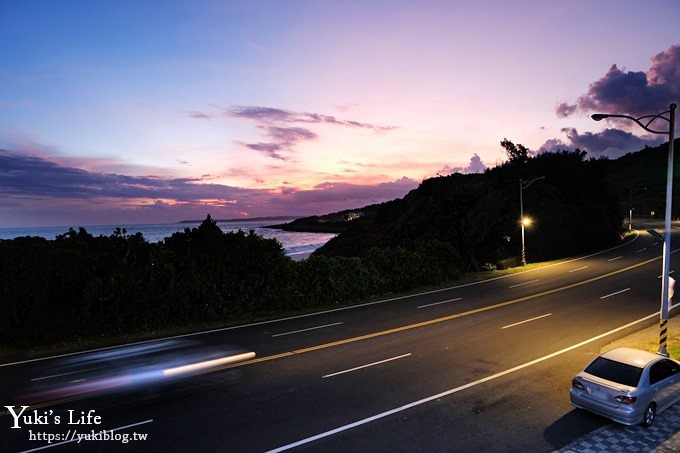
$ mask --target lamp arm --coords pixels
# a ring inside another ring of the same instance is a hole
[[[664,116],[666,114],[670,112],[670,110],[654,115],[647,115],[639,117],[633,117],[628,115],[614,114],[607,114],[605,118],[621,118],[631,120],[638,124],[640,127],[649,132],[657,134],[669,134],[669,131],[661,131],[653,129],[650,126],[655,120],[660,119],[664,120],[670,124],[670,119]],[[647,120],[644,123],[643,120]]]
[[[534,179],[528,182],[522,182],[521,178],[520,181],[520,182],[522,190],[527,188],[534,182],[543,179],[545,179],[545,176],[541,176],[541,177],[534,178]]]
[[[654,121],[658,119],[662,119],[669,123],[670,127],[670,119],[662,115],[670,112],[670,110],[660,114],[654,115],[649,115],[640,117],[633,120],[637,123],[644,129],[650,132],[658,134],[668,134],[670,131],[661,131],[655,130],[649,127]],[[642,121],[643,119],[648,119],[643,125]]]

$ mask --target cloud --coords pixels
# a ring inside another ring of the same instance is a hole
[[[403,177],[394,181],[375,184],[355,184],[343,182],[327,182],[319,184],[308,190],[300,190],[292,188],[285,188],[275,199],[277,206],[292,212],[304,210],[315,214],[323,214],[350,209],[360,208],[368,205],[380,203],[402,197],[418,186],[418,182],[407,177]]]
[[[307,140],[313,140],[317,138],[317,134],[307,129],[296,127],[282,127],[268,126],[266,128],[268,136],[280,142],[290,144],[294,144],[300,141]]]
[[[241,143],[245,146],[256,151],[262,152],[273,158],[281,160],[288,160],[289,158],[281,153],[283,151],[292,152],[299,143],[306,141],[316,140],[319,136],[308,128],[313,125],[322,124],[353,128],[369,129],[378,132],[386,132],[396,128],[392,126],[382,126],[351,120],[338,119],[334,116],[317,113],[297,112],[275,108],[258,106],[234,106],[227,110],[228,116],[256,121],[257,128],[262,130],[270,141],[261,143]],[[296,126],[287,126],[291,124],[296,124]]]
[[[479,155],[475,153],[470,159],[470,163],[464,167],[451,167],[447,165],[438,171],[437,174],[444,175],[448,175],[456,173],[466,174],[477,173],[482,173],[488,168],[483,162]]]
[[[253,216],[278,215],[310,215],[356,208],[401,197],[419,184],[408,178],[374,184],[358,184],[326,182],[305,191],[288,185],[278,190],[266,189],[252,189],[209,183],[201,179],[136,176],[95,172],[58,164],[44,157],[31,156],[0,150],[0,226],[123,224],[158,222],[173,222],[185,219],[202,219],[208,212],[216,218],[236,218],[246,212]]]
[[[588,92],[578,98],[575,104],[562,103],[557,106],[557,115],[561,117],[568,117],[578,112],[587,114],[597,112],[638,116],[653,114],[667,110],[669,103],[680,99],[680,45],[674,45],[664,51],[659,53],[651,58],[651,65],[646,73],[641,71],[635,72],[619,69],[615,63],[602,78],[590,84]]]
[[[351,201],[356,202],[358,206],[399,198],[418,186],[418,182],[406,177],[403,177],[395,181],[376,184],[360,184],[329,182],[316,185],[311,191],[299,191],[294,194],[297,201],[308,203],[312,201],[323,204],[331,202],[339,202]]]
[[[647,146],[657,146],[665,142],[664,136],[651,136],[651,135],[640,137],[628,132],[617,129],[608,128],[601,132],[594,133],[588,132],[581,134],[574,128],[565,128],[561,131],[566,134],[567,142],[557,139],[552,139],[545,142],[540,148],[540,152],[552,152],[565,150],[570,151],[577,149],[585,150],[592,157],[604,157],[615,159],[627,153],[639,151]]]
[[[230,109],[228,113],[232,116],[239,118],[251,119],[260,122],[270,123],[271,122],[295,122],[295,114],[291,112],[274,108],[254,106],[235,106]]]
[[[211,119],[212,117],[211,115],[200,112],[192,111],[188,111],[190,112],[187,112],[190,117],[196,119]]]
[[[328,124],[349,127],[369,129],[380,132],[390,131],[397,128],[394,126],[382,126],[351,120],[343,120],[339,119],[334,116],[316,113],[302,112],[295,112],[281,109],[257,106],[234,106],[227,112],[234,117],[255,120],[261,123],[299,123]]]
[[[483,173],[487,168],[479,156],[476,153],[471,157],[469,165],[465,169],[467,173]]]
[[[571,145],[566,143],[560,139],[554,138],[556,139],[549,139],[542,145],[539,148],[538,154],[564,151],[574,151],[575,147]]]
[[[281,153],[283,151],[291,151],[295,145],[302,141],[309,141],[317,139],[317,134],[307,129],[295,127],[259,126],[262,129],[266,131],[266,136],[272,140],[270,142],[250,143],[243,143],[243,145],[250,149],[261,152],[275,159],[286,161],[290,159]]]
[[[556,110],[557,116],[561,118],[565,118],[570,116],[574,114],[578,109],[578,105],[570,105],[566,103],[561,103],[557,106]]]
[[[275,159],[282,160],[287,160],[287,158],[279,153],[285,147],[278,143],[265,143],[261,142],[259,143],[243,143],[243,145],[250,149],[261,152]]]
[[[15,196],[54,199],[86,199],[109,198],[142,199],[173,199],[178,202],[194,202],[202,199],[217,198],[231,199],[238,198],[252,190],[209,184],[200,184],[200,180],[185,178],[166,178],[150,176],[130,176],[111,173],[99,173],[61,165],[41,157],[27,156],[0,150],[0,196]]]
[[[580,96],[574,104],[564,102],[557,105],[556,113],[559,118],[567,118],[577,114],[607,113],[641,117],[667,111],[670,103],[680,101],[680,45],[673,45],[666,50],[653,56],[648,71],[624,71],[614,64],[604,76],[589,85],[588,92]],[[625,130],[641,133],[645,132],[632,121],[622,119],[607,119],[611,123],[625,129],[608,128],[598,133],[588,132],[581,134],[574,128],[563,128],[562,132],[566,134],[566,141],[556,138],[548,140],[540,147],[541,152],[560,150],[571,150],[578,148],[586,151],[593,157],[605,156],[611,158],[616,158],[626,153],[638,151],[646,146],[656,146],[667,141],[667,136],[663,134],[639,136]],[[668,130],[668,123],[662,120],[658,120],[648,126],[661,131]]]

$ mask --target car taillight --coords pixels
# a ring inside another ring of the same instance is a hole
[[[576,388],[581,390],[585,390],[585,386],[578,380],[574,378],[572,381],[572,386]]]
[[[619,403],[631,405],[635,403],[637,399],[636,397],[622,395],[615,397],[615,401],[619,402]]]

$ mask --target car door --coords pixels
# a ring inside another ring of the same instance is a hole
[[[654,394],[654,399],[657,403],[657,407],[659,412],[675,402],[680,395],[680,366],[677,362],[667,359],[662,359],[655,363],[650,367],[649,380],[651,389]]]

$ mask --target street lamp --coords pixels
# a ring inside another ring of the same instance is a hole
[[[523,210],[523,190],[527,188],[534,182],[545,178],[545,175],[537,178],[532,179],[531,181],[525,182],[521,179],[519,180],[520,186],[520,213],[521,235],[521,265],[524,266],[528,263],[526,261],[525,240],[525,226],[529,226],[531,223],[531,219],[525,218]]]
[[[669,301],[670,275],[670,259],[672,192],[674,145],[675,113],[677,107],[676,103],[671,103],[668,110],[655,115],[647,115],[638,117],[616,114],[594,114],[590,117],[596,121],[608,118],[622,118],[632,120],[649,133],[669,135],[666,194],[665,231],[663,247],[661,304],[660,317],[660,332],[658,353],[667,356],[667,324],[670,307]],[[663,120],[668,122],[668,130],[653,129],[651,125],[657,120]]]
[[[629,190],[629,231],[632,231],[632,218],[633,214],[632,195],[635,193],[639,191],[646,191],[648,187],[640,187],[642,188],[630,189]]]

